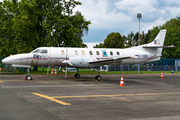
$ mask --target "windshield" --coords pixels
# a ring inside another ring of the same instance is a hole
[[[33,51],[31,52],[33,53],[47,53],[49,52],[45,49],[37,49]]]

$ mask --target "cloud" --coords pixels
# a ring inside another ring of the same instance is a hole
[[[130,16],[136,16],[138,12],[139,13],[142,13],[143,21],[145,22],[154,21],[159,18],[162,14],[162,13],[158,8],[159,4],[160,5],[158,1],[156,0],[121,0],[119,1],[115,3],[114,3],[117,9],[121,10],[120,11],[125,13]],[[132,17],[134,18],[133,20],[137,19],[136,17]]]
[[[110,11],[109,9],[110,7],[107,1],[105,0],[96,0],[98,1],[92,0],[79,0],[84,4],[76,7],[74,11],[80,10],[79,11],[85,16],[86,20],[91,20],[92,24],[90,26],[91,28],[98,29],[112,28],[114,29],[118,27],[118,25],[120,26],[124,24],[124,22],[129,22],[131,21],[131,17],[125,15],[124,13],[118,12],[113,8]]]

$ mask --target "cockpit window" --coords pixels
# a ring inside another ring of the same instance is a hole
[[[47,53],[49,52],[45,49],[41,49],[39,53]]]
[[[45,49],[37,49],[32,52],[33,53],[47,53],[49,52]]]
[[[33,53],[37,53],[41,50],[39,49],[37,49],[32,52]]]

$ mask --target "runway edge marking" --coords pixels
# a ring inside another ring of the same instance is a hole
[[[63,105],[72,105],[69,103],[67,103],[60,100],[58,100],[52,97],[47,96],[42,94],[36,93],[31,93],[33,94],[47,99],[55,102]]]

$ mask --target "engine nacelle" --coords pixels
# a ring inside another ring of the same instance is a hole
[[[92,57],[71,57],[70,56],[69,61],[74,67],[88,67],[86,68],[91,67],[95,67],[98,65],[93,65],[88,63],[94,60],[93,59]]]

